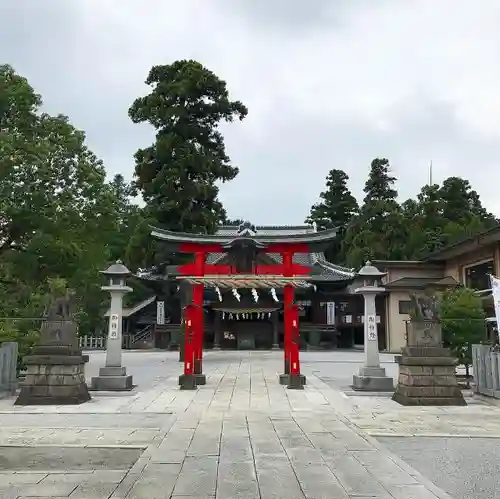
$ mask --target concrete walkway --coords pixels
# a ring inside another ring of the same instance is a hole
[[[130,394],[96,394],[91,402],[80,406],[64,407],[13,407],[13,399],[0,401],[0,497],[4,499],[30,497],[110,498],[273,499],[333,499],[337,498],[430,499],[449,497],[395,456],[390,454],[360,427],[373,431],[372,418],[377,406],[396,411],[391,401],[382,398],[350,397],[323,381],[305,367],[308,383],[304,391],[288,390],[278,384],[277,377],[282,365],[282,352],[210,352],[205,359],[206,385],[193,392],[178,390],[177,379],[181,366],[172,352],[130,353],[128,369],[143,384]],[[102,359],[102,353],[93,356],[89,370],[91,375]],[[379,418],[374,427],[381,433],[380,426],[390,432],[387,421]],[[497,417],[499,408],[490,408]]]

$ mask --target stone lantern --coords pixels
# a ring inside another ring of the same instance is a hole
[[[101,290],[110,292],[111,302],[109,316],[109,325],[106,349],[106,357],[105,366],[100,368],[99,376],[92,378],[91,386],[93,390],[109,391],[124,391],[133,389],[132,375],[126,375],[126,367],[122,366],[122,327],[123,305],[123,296],[127,293],[132,291],[132,288],[126,285],[126,279],[131,273],[122,262],[119,260],[107,269],[101,272],[108,280],[107,285],[101,287]]]
[[[376,296],[386,291],[382,286],[381,279],[387,274],[380,271],[368,261],[365,266],[361,268],[357,275],[363,283],[359,288],[355,289],[355,293],[363,295],[364,299],[364,348],[365,358],[364,365],[360,368],[359,373],[354,375],[352,388],[355,390],[380,392],[385,391],[394,391],[394,386],[393,379],[387,376],[384,368],[380,366],[379,350],[378,345],[377,318],[375,300]]]

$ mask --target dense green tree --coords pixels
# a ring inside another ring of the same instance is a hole
[[[408,200],[402,205],[404,217],[407,223],[408,231],[408,235],[405,246],[406,259],[418,259],[440,248],[444,242],[443,228],[442,201],[439,191],[439,185],[426,185],[421,190],[416,200]]]
[[[347,183],[349,179],[348,175],[342,170],[336,169],[332,169],[328,174],[326,178],[326,189],[320,193],[320,201],[312,206],[310,213],[305,222],[309,224],[316,223],[318,231],[336,227],[340,228],[342,233],[351,221],[358,211],[358,205],[356,200],[349,189]],[[333,262],[338,262],[342,259],[341,250],[341,241],[339,238],[326,253],[327,258]]]
[[[320,193],[320,201],[312,206],[310,213],[306,220],[308,224],[316,223],[318,230],[323,230],[336,227],[345,227],[356,213],[358,209],[358,205],[356,200],[349,189],[347,183],[349,179],[348,175],[342,170],[332,169],[328,174],[326,178],[326,189]]]
[[[400,259],[405,257],[405,248],[404,244],[407,236],[403,211],[397,201],[397,192],[394,186],[396,178],[390,175],[389,160],[377,158],[372,161],[369,176],[364,187],[365,197],[358,215],[354,217],[347,230],[343,243],[347,264],[358,269],[367,259]]]
[[[80,329],[84,332],[90,331],[102,317],[103,295],[100,291],[100,272],[109,262],[113,255],[117,225],[122,222],[116,185],[107,183],[103,165],[86,146],[83,132],[76,130],[65,116],[51,116],[40,111],[42,102],[26,79],[17,74],[10,66],[0,66],[0,279],[3,287],[2,292],[10,300],[0,300],[0,316],[10,317],[14,314],[40,316],[42,310],[36,310],[23,299],[24,290],[32,290],[33,296],[48,292],[48,281],[54,278],[64,278],[68,285],[76,290],[80,306]]]
[[[222,135],[218,127],[221,122],[231,122],[236,118],[243,119],[247,113],[246,107],[239,101],[231,101],[224,81],[199,63],[192,60],[181,60],[168,65],[154,66],[149,73],[146,83],[153,89],[147,96],[137,98],[129,110],[129,115],[134,123],[148,122],[157,131],[154,143],[145,149],[139,149],[135,155],[136,165],[136,185],[141,191],[150,213],[163,228],[193,232],[213,232],[218,224],[227,217],[218,196],[219,190],[218,183],[232,180],[238,174],[238,169],[232,165],[226,153]]]
[[[440,316],[443,333],[444,344],[449,347],[456,358],[458,365],[462,365],[466,367],[468,375],[468,369],[472,362],[471,345],[479,342],[485,339],[486,332],[485,319],[486,318],[481,299],[477,295],[474,290],[466,288],[456,288],[444,292],[440,298]]]
[[[409,200],[402,205],[407,225],[410,229],[406,244],[406,258],[417,259],[438,250],[442,247],[480,232],[493,226],[497,223],[493,215],[487,212],[482,205],[477,192],[473,191],[468,181],[457,177],[450,177],[445,180],[442,185],[427,185],[423,187],[415,200]]]

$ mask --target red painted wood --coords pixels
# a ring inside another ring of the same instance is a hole
[[[194,329],[193,331],[194,321],[195,307],[192,305],[188,305],[185,310],[185,335],[184,342],[185,340],[184,363],[184,375],[192,375],[194,372],[194,347],[193,343],[194,339]]]
[[[292,305],[290,312],[291,329],[290,360],[290,373],[292,376],[296,376],[300,374],[300,364],[299,353],[300,347],[299,324],[299,313],[297,305]]]
[[[239,275],[230,265],[204,264],[204,275]],[[274,265],[262,265],[256,266],[255,275],[283,275],[284,269],[283,264],[278,264]],[[200,275],[195,262],[177,266],[178,275],[189,276],[195,276]],[[307,275],[311,272],[311,267],[301,265],[292,263],[290,270],[290,276],[299,275]],[[241,274],[247,275],[245,272]]]
[[[203,355],[203,344],[204,328],[203,321],[204,317],[203,306],[204,284],[193,285],[193,304],[195,308],[194,335],[194,359],[197,360],[202,361]]]
[[[287,277],[293,276],[292,272],[293,260],[293,253],[288,251],[286,251],[282,253],[283,265],[282,264],[283,270],[283,275]]]
[[[284,289],[284,354],[284,358],[285,362],[290,360],[291,340],[291,316],[293,304],[294,296],[294,288],[291,286],[285,286]]]

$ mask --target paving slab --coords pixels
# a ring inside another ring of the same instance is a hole
[[[35,493],[43,497],[130,499],[134,498],[263,499],[276,498],[299,499],[334,498],[424,499],[449,497],[372,437],[377,435],[402,433],[405,438],[419,432],[441,432],[445,435],[487,435],[500,438],[500,408],[478,403],[465,408],[420,408],[402,409],[386,397],[348,397],[343,392],[343,382],[358,370],[362,355],[340,353],[304,353],[304,370],[309,380],[303,391],[293,391],[279,385],[277,377],[282,368],[282,352],[221,352],[206,352],[204,363],[208,384],[190,392],[179,390],[176,380],[181,368],[175,352],[125,352],[124,362],[139,387],[129,394],[93,394],[92,402],[72,407],[21,407],[12,405],[13,399],[0,399],[0,498],[23,497]],[[87,376],[95,375],[104,360],[102,352],[90,356]]]

